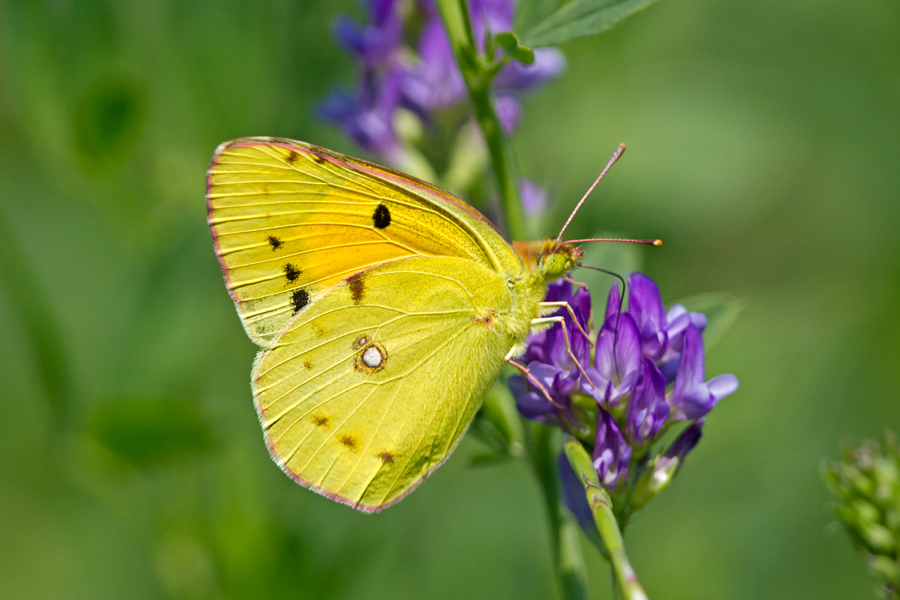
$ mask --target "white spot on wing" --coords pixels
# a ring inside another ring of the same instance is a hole
[[[363,363],[370,368],[376,368],[382,365],[384,359],[380,350],[375,346],[371,346],[363,352],[362,359]]]

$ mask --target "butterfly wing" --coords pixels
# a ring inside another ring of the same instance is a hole
[[[473,261],[459,258],[420,257],[392,261],[365,271],[340,283],[295,317],[271,348],[260,353],[254,368],[254,396],[270,453],[283,470],[298,482],[322,494],[366,512],[377,511],[400,499],[415,487],[450,454],[470,422],[482,398],[499,373],[505,354],[516,340],[497,329],[492,315],[509,311],[511,299],[504,277]]]
[[[523,266],[516,254],[490,222],[470,206],[430,184],[372,164],[302,142],[272,138],[242,138],[219,146],[207,176],[208,218],[226,281],[248,335],[264,347],[280,334],[292,316],[310,304],[319,294],[352,274],[385,261],[412,256],[443,256],[464,258],[497,272],[517,273]]]

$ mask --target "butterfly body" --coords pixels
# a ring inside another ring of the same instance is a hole
[[[462,201],[426,183],[381,167],[300,142],[270,138],[246,138],[220,145],[209,171],[207,195],[210,225],[227,284],[247,333],[263,348],[254,364],[252,382],[256,407],[271,456],[296,481],[334,499],[367,512],[380,510],[408,494],[451,453],[507,359],[522,348],[541,310],[547,282],[573,268],[581,251],[547,240],[511,246],[486,218]]]

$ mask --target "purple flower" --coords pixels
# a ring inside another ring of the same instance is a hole
[[[339,123],[345,133],[366,150],[396,160],[402,152],[402,148],[397,138],[393,122],[394,113],[400,104],[401,98],[400,94],[401,72],[395,70],[386,74],[380,74],[370,68],[364,72],[361,90],[357,93],[335,92],[320,103],[318,111],[322,117]]]
[[[399,13],[395,8],[395,0],[372,0],[367,4],[370,23],[365,25],[360,24],[346,16],[340,17],[335,24],[334,35],[340,45],[357,55],[364,64],[370,66],[383,62],[389,59],[399,47],[402,40],[403,26]]]
[[[421,32],[418,44],[418,62],[406,72],[403,84],[404,95],[411,104],[426,112],[437,109],[444,109],[452,106],[464,99],[467,92],[464,80],[457,66],[450,42],[439,15],[435,14],[426,22]]]
[[[593,453],[593,465],[598,474],[600,481],[607,489],[614,490],[620,487],[627,477],[632,451],[623,436],[616,421],[609,412],[601,408],[598,415],[597,432]]]
[[[515,399],[518,410],[524,417],[537,422],[559,426],[575,422],[575,417],[571,409],[571,393],[577,389],[577,372],[566,371],[550,365],[538,362],[531,362],[527,367],[532,377],[546,389],[553,401],[552,403],[545,397],[541,390],[527,382],[523,376],[511,376],[508,381],[510,390]]]
[[[395,112],[401,108],[411,111],[427,124],[435,123],[435,111],[447,111],[466,100],[468,93],[439,13],[432,0],[406,3],[395,0],[368,0],[366,4],[368,16],[367,22],[362,24],[348,17],[339,17],[333,32],[338,43],[357,58],[361,67],[360,89],[354,93],[337,93],[326,99],[320,107],[319,114],[340,124],[347,135],[367,150],[381,155],[396,164],[402,149],[393,126]],[[535,62],[529,66],[510,60],[498,73],[492,85],[495,92],[495,106],[502,128],[510,134],[521,120],[522,108],[515,94],[535,87],[561,74],[565,68],[565,58],[558,49],[543,48],[535,51]],[[513,0],[469,0],[473,29],[479,51],[483,51],[486,31],[496,33],[511,30],[515,6]],[[415,51],[410,50],[404,37],[405,20],[422,23],[417,40],[412,40]]]
[[[654,440],[669,415],[669,407],[665,401],[665,381],[663,376],[651,359],[643,358],[643,374],[633,393],[629,403],[626,425],[626,434],[630,443],[636,445],[643,445]]]
[[[544,214],[547,206],[547,192],[540,186],[536,183],[523,177],[520,181],[520,195],[524,212],[529,217],[538,217]]]
[[[636,323],[629,313],[621,313],[618,319],[618,330],[616,330],[616,315],[614,314],[607,319],[597,338],[594,366],[585,369],[589,380],[582,383],[582,391],[590,395],[607,409],[614,409],[633,390],[642,374],[641,342]]]
[[[556,48],[539,48],[534,50],[535,60],[531,65],[526,65],[516,61],[510,61],[498,74],[494,82],[497,89],[516,91],[524,91],[529,90],[558,77],[565,72],[567,65],[564,54]]]
[[[446,109],[463,100],[467,93],[465,83],[456,63],[450,42],[439,15],[434,13],[422,29],[418,44],[419,61],[410,70],[404,83],[404,94],[409,101],[425,110]],[[518,102],[509,92],[518,92],[532,89],[562,74],[566,67],[565,57],[559,49],[547,48],[535,50],[535,63],[526,66],[516,61],[511,61],[499,71],[492,86],[500,93],[496,103],[501,123],[508,134],[514,129],[521,113],[521,107]],[[511,30],[513,5],[505,0],[496,2],[474,0],[470,2],[474,33],[479,49],[483,50],[486,19],[493,33]]]
[[[705,423],[705,419],[699,419],[691,424],[682,431],[665,452],[664,456],[671,459],[677,458],[682,464],[687,454],[697,445],[702,436],[702,428]]]
[[[522,108],[521,104],[515,97],[510,94],[500,94],[495,99],[494,103],[498,119],[503,130],[508,134],[512,133],[521,119],[522,113]]]
[[[598,402],[592,461],[602,485],[613,492],[627,486],[626,502],[636,511],[667,485],[687,455],[700,440],[705,416],[718,401],[737,390],[737,379],[732,375],[721,375],[706,382],[702,330],[706,325],[706,317],[676,304],[666,311],[655,283],[640,272],[629,275],[628,309],[623,310],[618,286],[613,285],[608,297],[603,322],[595,344],[593,364],[585,368],[586,376],[580,373],[567,354],[561,328],[557,326],[531,336],[524,357],[531,375],[547,390],[552,402],[520,376],[510,378],[510,386],[521,414],[530,419],[566,429],[586,430],[586,417],[594,411],[581,405],[578,392],[592,396]],[[563,281],[548,286],[547,301],[565,301],[572,305],[578,324],[589,323],[590,301],[588,292]],[[589,523],[581,486],[568,467],[559,462],[565,502],[582,524]],[[591,353],[566,310],[555,313],[566,317],[565,326],[579,361],[586,361]],[[663,454],[653,447],[668,424],[680,420],[692,421]],[[640,458],[631,470],[631,459],[636,453]]]
[[[628,276],[628,311],[636,320],[640,333],[644,355],[656,360],[661,359],[667,350],[670,338],[681,333],[691,320],[686,314],[681,314],[670,323],[660,296],[659,289],[653,280],[641,273],[634,273]]]
[[[737,378],[730,374],[720,375],[707,382],[705,378],[704,347],[700,331],[691,323],[684,331],[683,347],[672,393],[668,401],[675,418],[694,420],[706,415],[720,400],[737,390],[738,386]]]

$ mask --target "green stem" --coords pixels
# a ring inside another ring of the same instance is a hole
[[[555,430],[544,425],[532,423],[529,450],[529,456],[536,477],[541,487],[551,533],[553,567],[556,573],[562,598],[566,600],[587,600],[589,596],[587,592],[586,577],[577,524],[562,510],[559,479],[556,467],[554,438]]]
[[[574,471],[584,486],[587,499],[596,523],[599,534],[608,552],[615,580],[622,597],[626,600],[646,600],[647,596],[640,583],[627,557],[621,532],[612,507],[612,503],[607,492],[601,487],[589,456],[582,445],[573,439],[568,439],[565,444],[565,452]]]
[[[517,179],[513,171],[511,149],[498,119],[491,96],[490,85],[493,76],[491,65],[478,56],[467,6],[465,0],[438,0],[438,5],[454,51],[455,56],[468,90],[477,121],[487,144],[493,170],[504,209],[508,231],[512,239],[525,239],[527,235],[526,221],[519,197]]]

